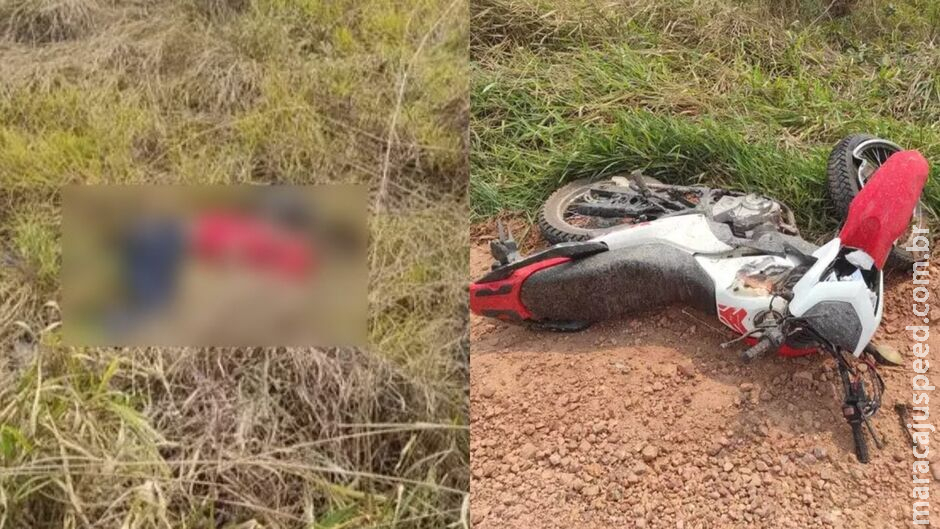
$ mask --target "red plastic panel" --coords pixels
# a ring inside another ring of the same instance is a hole
[[[873,258],[876,266],[882,268],[896,240],[905,233],[928,176],[929,166],[925,158],[916,151],[911,150],[895,153],[875,172],[851,203],[845,223],[839,235],[843,245],[863,250]]]
[[[532,315],[523,304],[521,298],[521,287],[525,280],[537,271],[569,261],[569,257],[555,257],[536,262],[513,271],[511,275],[505,279],[482,283],[478,282],[470,285],[470,308],[473,313],[485,316],[494,317],[506,321],[522,321],[531,319]]]

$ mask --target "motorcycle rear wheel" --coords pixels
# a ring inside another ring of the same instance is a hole
[[[573,181],[557,190],[546,200],[538,214],[538,225],[544,239],[552,244],[585,241],[628,224],[635,223],[630,219],[620,219],[620,221],[609,221],[607,225],[595,226],[590,223],[597,223],[596,219],[573,217],[569,212],[569,208],[579,200],[583,198],[599,180],[591,178],[586,178]],[[662,184],[654,178],[644,176],[642,181],[648,184]]]

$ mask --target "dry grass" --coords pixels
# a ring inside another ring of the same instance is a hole
[[[345,508],[359,525],[396,524],[412,518],[457,519],[456,513],[442,510],[445,505],[459,508],[461,464],[466,464],[453,440],[459,425],[414,422],[427,414],[428,401],[413,380],[389,362],[356,350],[130,350],[119,356],[99,351],[81,355],[47,350],[0,393],[8,407],[3,413],[4,441],[12,454],[2,478],[6,521],[12,527],[100,526],[163,527],[221,527],[251,519],[270,527],[308,526]]]
[[[432,0],[393,4],[382,1],[220,0],[12,0],[0,3],[0,464],[0,528],[119,527],[129,528],[458,527],[465,524],[468,476],[466,291],[467,203],[466,3]],[[370,348],[356,349],[76,349],[62,344],[59,333],[60,185],[72,183],[364,183],[372,189],[377,214],[371,220]]]
[[[0,16],[2,32],[7,39],[26,44],[40,44],[72,40],[85,36],[93,31],[98,17],[102,14],[98,0],[9,0],[0,5]]]

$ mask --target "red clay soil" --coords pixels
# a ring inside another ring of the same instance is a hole
[[[677,305],[570,334],[540,332],[474,316],[471,320],[471,513],[475,529],[531,528],[689,528],[760,527],[787,528],[831,527],[888,529],[911,526],[913,454],[892,407],[911,401],[911,340],[903,326],[917,323],[911,312],[911,274],[903,271],[889,279],[885,317],[877,339],[898,346],[906,360],[906,366],[882,369],[888,388],[874,426],[887,444],[881,451],[872,447],[872,464],[862,465],[855,460],[850,431],[840,413],[841,389],[832,360],[819,355],[800,359],[764,358],[744,366],[736,359],[740,346],[722,350],[719,344],[735,337],[711,316]],[[479,226],[471,252],[471,271],[475,278],[484,274],[491,261]],[[940,320],[940,259],[930,268],[934,323]],[[930,360],[937,367],[940,330],[934,324]],[[940,478],[940,448],[932,449],[934,479]],[[932,484],[933,504],[940,510],[940,492]],[[940,382],[940,370],[931,376]]]

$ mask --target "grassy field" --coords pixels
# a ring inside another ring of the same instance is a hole
[[[922,151],[934,164],[924,199],[934,212],[940,212],[940,11],[937,1],[815,0],[626,0],[619,2],[528,0],[479,0],[471,5],[471,203],[475,220],[507,211],[532,213],[553,189],[572,178],[638,168],[667,182],[703,182],[764,192],[791,205],[805,234],[815,239],[833,228],[836,222],[825,191],[825,158],[838,140],[853,132],[869,132]]]
[[[468,483],[466,283],[467,265],[467,4],[459,0],[384,1],[380,0],[1,0],[0,13],[0,528],[260,528],[449,527],[464,524]],[[371,188],[371,235],[370,342],[369,349],[77,349],[62,344],[59,330],[61,185],[72,183],[301,183],[360,182]]]

